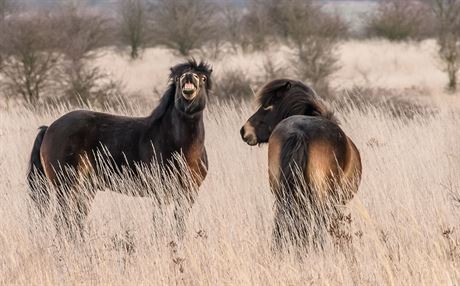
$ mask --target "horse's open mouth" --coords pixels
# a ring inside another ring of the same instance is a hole
[[[182,88],[182,92],[185,98],[187,99],[191,99],[194,97],[197,90],[196,86],[191,82],[187,82],[183,84]]]
[[[251,146],[255,146],[255,145],[259,144],[256,139],[248,139],[250,140],[245,140],[246,143]]]

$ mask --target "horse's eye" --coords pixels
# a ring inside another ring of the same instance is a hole
[[[269,105],[271,106],[264,107],[262,108],[266,111],[270,111],[273,110],[273,105]]]
[[[207,81],[207,77],[203,75],[202,78],[204,83],[205,82]]]
[[[193,73],[193,77],[196,79],[199,79],[198,75],[194,74]]]

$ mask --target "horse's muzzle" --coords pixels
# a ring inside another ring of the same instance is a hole
[[[180,83],[183,97],[187,100],[192,100],[197,96],[198,92],[199,80],[197,75],[192,73],[185,73],[181,78]]]
[[[254,128],[249,121],[241,128],[240,133],[243,141],[244,141],[249,145],[253,146],[257,144],[257,137],[255,133],[255,129]]]

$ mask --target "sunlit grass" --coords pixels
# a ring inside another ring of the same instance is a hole
[[[49,123],[67,110],[52,110],[39,115],[20,107],[0,112],[0,249],[0,284],[109,284],[113,285],[140,284],[270,284],[388,284],[454,284],[460,277],[457,265],[460,258],[457,228],[459,212],[453,199],[459,186],[459,133],[456,115],[445,110],[429,118],[418,116],[409,121],[390,116],[387,111],[371,109],[338,114],[345,130],[360,149],[363,160],[363,180],[357,196],[343,211],[347,217],[341,222],[340,235],[329,236],[323,252],[309,252],[301,261],[294,255],[277,256],[270,251],[273,213],[273,200],[268,184],[266,147],[249,147],[240,140],[238,131],[250,113],[252,107],[212,106],[206,111],[206,145],[209,155],[210,169],[187,223],[188,230],[184,241],[177,240],[173,227],[172,205],[161,211],[154,199],[133,197],[107,191],[98,193],[87,224],[87,241],[72,244],[62,242],[55,236],[52,214],[42,219],[29,203],[25,178],[29,153],[38,126]],[[127,107],[123,114],[149,114],[148,107]],[[137,186],[128,179],[116,181],[117,187],[128,189]]]

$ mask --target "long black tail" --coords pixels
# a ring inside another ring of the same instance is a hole
[[[281,151],[281,171],[279,196],[277,200],[277,214],[275,218],[274,236],[275,242],[278,246],[283,246],[280,242],[286,239],[299,247],[304,248],[308,246],[310,242],[310,237],[316,232],[313,228],[316,223],[315,197],[309,185],[308,179],[305,174],[308,160],[308,143],[306,138],[301,134],[296,134],[287,139],[283,144]]]
[[[320,182],[311,181],[306,172],[308,172],[309,151],[308,140],[301,134],[296,134],[285,141],[282,148],[281,169],[283,174],[281,180],[285,195],[283,205],[285,212],[293,222],[293,226],[287,226],[287,230],[291,233],[291,239],[301,239],[296,242],[304,246],[311,242],[316,247],[321,248],[324,242],[324,238],[330,221],[335,219],[337,214],[337,210],[333,201],[325,200],[320,192],[322,191],[315,188],[315,184]],[[307,240],[306,237],[311,237],[311,241]]]
[[[31,156],[29,164],[29,168],[27,176],[28,183],[30,190],[30,197],[36,204],[42,214],[46,211],[49,205],[50,197],[49,190],[42,184],[40,184],[41,179],[44,179],[45,177],[44,169],[40,157],[40,149],[45,133],[48,128],[47,126],[43,126],[39,128],[39,132],[35,139],[31,154]]]
[[[281,185],[287,195],[295,195],[296,190],[304,184],[309,182],[305,182],[305,170],[308,158],[308,144],[306,139],[302,134],[297,134],[287,139],[283,144],[281,152],[281,181]]]

